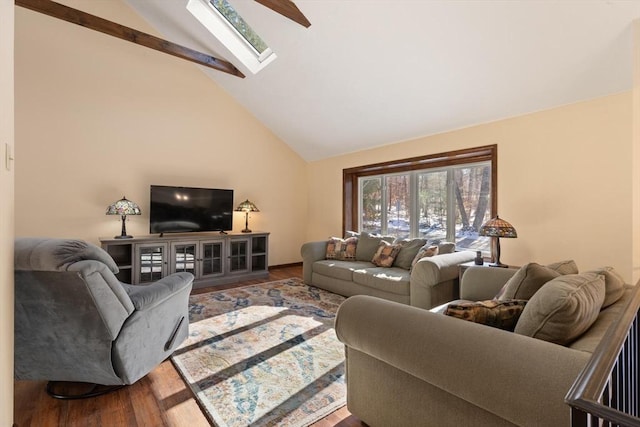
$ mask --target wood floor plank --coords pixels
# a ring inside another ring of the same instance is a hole
[[[170,360],[166,360],[146,376],[134,384],[109,394],[90,399],[76,400],[58,400],[46,395],[46,381],[14,381],[14,419],[15,427],[86,427],[90,426],[103,427],[206,427],[210,425],[190,390],[182,379]],[[302,266],[296,265],[272,269],[267,279],[247,281],[230,285],[195,290],[194,294],[296,277],[302,278]],[[316,423],[311,427],[367,427],[348,412],[347,408],[343,407]]]

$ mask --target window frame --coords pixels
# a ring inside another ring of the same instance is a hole
[[[208,0],[188,0],[185,7],[201,25],[205,27],[219,43],[221,48],[238,61],[253,74],[256,74],[278,57],[268,45],[265,40],[260,37],[255,30],[251,29],[266,45],[266,49],[260,54],[256,49],[238,29]],[[229,6],[235,10],[232,4],[229,1]],[[240,14],[236,10],[236,14],[242,18]],[[251,28],[249,24],[244,21],[247,26]]]
[[[489,145],[434,154],[390,161],[343,169],[343,206],[342,235],[345,235],[346,231],[351,230],[357,231],[360,227],[359,202],[359,178],[369,176],[401,173],[410,171],[434,169],[451,166],[456,166],[490,161],[491,167],[491,186],[490,195],[491,205],[490,210],[492,219],[497,215],[497,174],[498,170],[497,155],[497,144]]]

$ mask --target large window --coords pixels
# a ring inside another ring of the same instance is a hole
[[[428,156],[353,168],[344,170],[344,185],[345,205],[344,228],[405,238],[421,237],[433,241],[455,241],[458,248],[490,252],[490,243],[487,238],[478,236],[478,230],[483,223],[495,215],[496,194],[497,149],[495,145]]]

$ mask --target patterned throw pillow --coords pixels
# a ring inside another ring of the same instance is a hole
[[[325,257],[326,259],[349,260],[353,261],[355,258],[356,250],[358,239],[357,237],[350,237],[346,239],[342,239],[337,237],[333,237],[328,240]]]
[[[379,267],[391,267],[397,255],[401,249],[401,244],[392,244],[385,241],[381,241],[371,261],[375,265]]]
[[[422,247],[418,252],[414,258],[411,264],[411,268],[413,268],[418,261],[423,258],[438,255],[439,251],[439,247],[436,245],[431,245],[427,244]]]
[[[505,330],[512,331],[514,330],[519,318],[523,311],[527,301],[523,300],[510,300],[504,301],[490,300],[475,302],[450,304],[445,311],[446,315]]]

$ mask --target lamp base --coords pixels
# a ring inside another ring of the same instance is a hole
[[[244,229],[240,231],[243,233],[250,233],[253,231],[247,228]]]
[[[130,235],[118,235],[120,236],[116,236],[113,238],[118,239],[129,239],[134,237]]]

